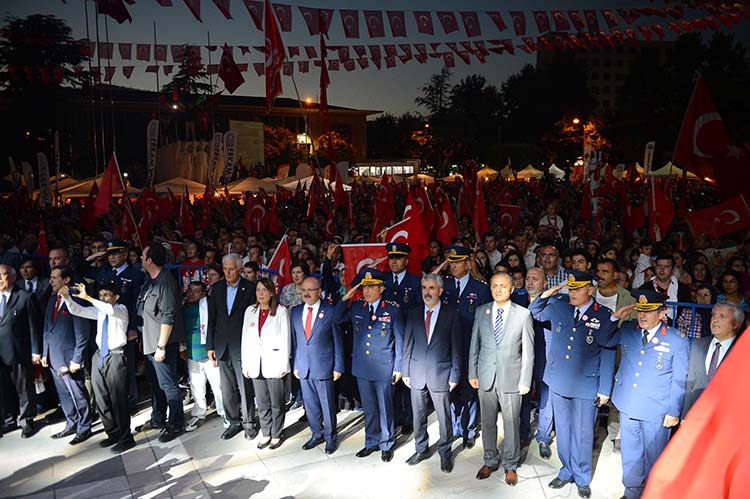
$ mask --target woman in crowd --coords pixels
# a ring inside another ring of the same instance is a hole
[[[422,262],[422,270],[426,273],[430,273],[433,269],[437,267],[442,263],[443,247],[442,243],[437,240],[432,240],[429,244],[429,254],[427,258]]]
[[[202,274],[202,267],[204,266],[204,262],[201,256],[202,252],[197,242],[189,242],[186,246],[185,253],[187,253],[180,269],[180,274],[182,289],[186,290],[191,281],[197,281],[201,280]]]
[[[511,250],[506,253],[503,259],[507,261],[511,268],[521,268],[525,270],[525,263],[523,257],[519,252],[515,250]]]
[[[674,264],[673,275],[677,278],[679,282],[688,285],[692,284],[692,279],[686,267],[687,259],[686,253],[682,250],[677,249],[673,251]]]
[[[472,271],[475,276],[487,282],[493,273],[489,263],[489,258],[486,251],[482,249],[477,249],[472,260]]]
[[[725,300],[737,304],[744,312],[750,312],[750,306],[746,300],[744,295],[745,291],[742,283],[743,279],[741,274],[733,270],[725,270],[723,274],[719,277],[717,284],[722,293],[716,298],[718,302]]]
[[[222,267],[216,264],[208,265],[208,266],[204,276],[205,283],[207,287],[207,294],[210,295],[213,285],[220,281],[224,278],[223,271]]]
[[[691,338],[699,338],[711,335],[710,325],[711,313],[711,308],[695,308],[696,314],[693,314],[693,309],[684,308],[676,319],[675,327],[682,333]],[[695,294],[694,303],[702,305],[714,305],[717,301],[717,291],[712,285],[703,283],[697,286]]]
[[[302,293],[301,288],[303,280],[310,275],[310,269],[307,263],[303,261],[293,261],[290,265],[290,269],[292,280],[293,282],[286,285],[282,288],[279,299],[280,304],[289,309],[302,303]]]
[[[285,378],[290,374],[291,338],[289,312],[285,307],[279,304],[275,295],[275,285],[269,278],[259,279],[256,289],[257,303],[247,308],[244,317],[241,348],[241,360],[243,375],[247,378],[252,379],[261,427],[262,437],[258,444],[259,449],[269,448],[275,449],[282,445],[285,410]]]

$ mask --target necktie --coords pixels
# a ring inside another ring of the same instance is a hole
[[[369,320],[371,323],[374,319],[374,314],[375,314],[373,305],[371,303],[369,306],[369,315],[370,315]]]
[[[305,328],[304,330],[306,338],[308,341],[311,335],[311,331],[313,318],[313,311],[312,307],[307,307],[307,316],[305,322]]]
[[[105,316],[102,325],[101,343],[100,347],[99,362],[99,368],[103,368],[103,359],[107,356],[109,352],[108,341],[108,332],[109,316],[105,314]]]
[[[500,345],[503,329],[503,309],[499,307],[495,318],[494,329],[494,334],[497,346],[501,346]]]
[[[648,331],[644,330],[642,330],[642,346],[645,348],[648,343]]]
[[[720,350],[721,344],[717,342],[709,364],[709,367],[707,375],[709,382],[713,378],[717,370],[719,362]]]
[[[4,316],[7,302],[7,300],[6,296],[3,292],[1,295],[0,302],[0,317]]]
[[[580,319],[580,309],[576,308],[575,312],[574,321],[576,323],[578,323]]]
[[[398,291],[399,283],[398,278],[395,274],[394,277],[394,288],[397,293]]]
[[[460,285],[460,280],[458,279],[456,279],[456,291],[457,297],[460,297],[461,291]]]
[[[26,283],[26,290],[29,292],[33,292],[33,284],[31,280],[27,280]]]
[[[56,299],[52,317],[53,324],[56,320],[56,317],[59,309],[61,298],[62,297],[58,294]]]
[[[426,314],[425,323],[426,336],[427,338],[428,343],[429,343],[430,333],[431,317],[433,312],[432,310],[428,310]]]

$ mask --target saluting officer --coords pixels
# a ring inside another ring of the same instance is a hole
[[[665,306],[668,296],[653,290],[641,289],[631,292],[637,303],[618,309],[612,316],[613,321],[627,317],[634,308],[638,319],[625,322],[608,338],[599,338],[604,346],[619,346],[621,353],[620,365],[615,378],[613,402],[620,412],[621,448],[623,472],[624,497],[631,499],[640,497],[651,469],[669,440],[671,429],[679,423],[687,379],[690,351],[689,341],[678,330],[666,325],[667,311]]]
[[[118,303],[124,305],[128,311],[129,321],[127,331],[127,342],[125,349],[127,362],[128,384],[128,403],[131,408],[135,407],[139,400],[136,376],[136,370],[139,351],[138,347],[137,310],[137,301],[144,279],[144,273],[128,263],[128,245],[121,240],[115,239],[107,242],[106,253],[110,271],[101,273],[104,278],[98,285],[109,283],[114,285],[119,296]]]
[[[393,385],[401,379],[403,331],[398,305],[382,299],[386,274],[371,268],[363,268],[353,282],[353,286],[336,306],[336,322],[351,322],[353,331],[352,373],[357,379],[365,420],[365,447],[356,453],[357,458],[365,458],[380,448],[382,462],[392,461],[395,441],[395,429],[393,409]],[[349,300],[360,286],[365,300],[356,300],[347,308]]]
[[[423,304],[421,293],[421,278],[407,271],[411,249],[407,244],[396,242],[385,244],[391,273],[386,274],[385,287],[383,298],[398,304],[402,317],[406,316],[407,311],[417,307],[422,308]],[[401,433],[407,435],[413,432],[413,420],[410,389],[400,380],[394,387],[394,411],[395,425],[401,428]]]
[[[476,308],[493,300],[486,282],[472,276],[470,272],[471,266],[471,249],[462,246],[454,245],[448,248],[446,261],[449,266],[450,277],[445,279],[445,289],[443,295],[443,302],[446,306],[455,307],[459,314],[463,345],[462,359],[461,366],[468,366],[469,356],[469,350]],[[478,392],[468,382],[467,373],[462,371],[460,383],[457,388],[451,392],[451,405],[453,425],[453,435],[463,437],[463,446],[470,449],[474,446],[477,435]]]
[[[615,350],[600,347],[599,338],[608,338],[618,324],[610,320],[611,311],[594,301],[593,274],[573,270],[569,272],[568,281],[545,291],[539,298],[531,303],[529,309],[537,321],[550,321],[551,333],[543,381],[549,386],[555,423],[558,453],[562,466],[557,477],[549,483],[550,488],[559,489],[569,483],[576,482],[579,496],[586,498],[591,496],[592,456],[597,409],[608,402],[611,392],[615,361]],[[557,294],[564,285],[568,288],[569,295]]]

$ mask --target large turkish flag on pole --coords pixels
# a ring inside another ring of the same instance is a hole
[[[266,0],[265,3],[264,25],[266,58],[265,61],[265,77],[266,91],[267,111],[270,111],[274,100],[282,91],[280,74],[285,58],[285,52],[279,29],[276,23],[276,18],[270,0]]]
[[[674,151],[673,162],[703,178],[711,178],[717,181],[723,200],[732,196],[750,190],[750,161],[743,157],[739,148],[730,144],[729,137],[701,74],[698,79],[686,111]]]
[[[744,196],[740,195],[718,205],[690,213],[687,217],[687,220],[695,234],[705,234],[713,238],[717,238],[724,234],[730,233],[750,228],[750,210]]]
[[[736,338],[731,352],[726,356],[715,376],[686,416],[679,429],[667,446],[652,469],[643,495],[643,499],[680,498],[724,498],[745,497],[750,489],[750,432],[743,430],[737,431],[737,423],[745,420],[750,411],[750,400],[744,391],[737,386],[738,381],[747,379],[747,366],[750,361],[750,327]],[[712,473],[704,472],[710,468]]]

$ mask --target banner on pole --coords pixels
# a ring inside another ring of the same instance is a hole
[[[146,153],[147,159],[147,174],[146,187],[152,187],[155,175],[156,157],[158,144],[159,124],[159,120],[153,119],[147,125],[146,143],[147,149]]]
[[[37,158],[39,173],[39,182],[40,188],[39,199],[40,205],[46,207],[51,204],[51,199],[49,175],[49,167],[47,158],[45,154],[41,152],[37,153]]]
[[[222,140],[223,134],[220,132],[216,132],[213,137],[211,144],[211,157],[209,165],[208,176],[208,184],[213,188],[215,184],[215,178],[220,154],[222,145]]]
[[[238,132],[231,130],[224,134],[223,140],[224,154],[224,166],[222,183],[225,185],[231,181],[233,175],[234,169]]]
[[[655,147],[655,142],[651,141],[646,144],[645,149],[644,158],[644,162],[643,166],[645,175],[650,175],[652,170],[653,158]]]

